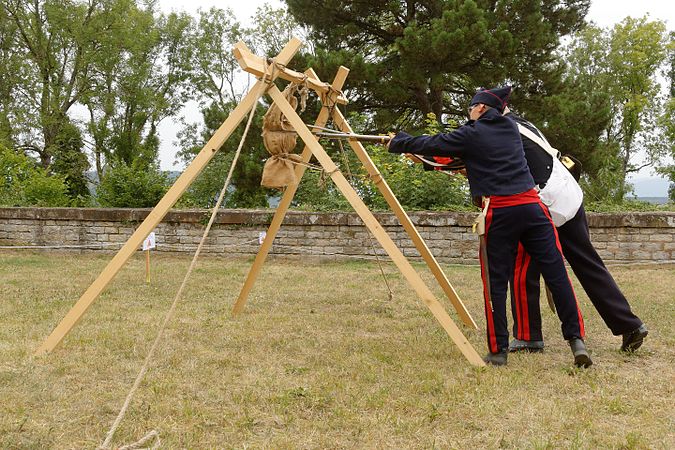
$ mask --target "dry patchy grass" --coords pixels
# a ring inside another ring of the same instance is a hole
[[[160,350],[116,436],[118,445],[135,441],[151,429],[158,429],[166,448],[674,448],[673,379],[674,370],[673,293],[675,289],[675,266],[616,267],[612,270],[640,316],[650,327],[650,337],[635,356],[618,352],[619,338],[613,337],[577,286],[589,334],[587,341],[596,364],[589,370],[573,370],[569,350],[560,336],[556,317],[544,311],[547,352],[535,355],[512,355],[507,368],[471,368],[391,264],[386,267],[395,295],[389,302],[377,265],[368,262],[268,261],[241,317],[231,317],[230,310],[252,261],[207,257],[199,262]],[[3,295],[0,304],[0,448],[92,448],[100,444],[119,410],[190,262],[186,257],[162,255],[153,258],[153,283],[144,284],[144,262],[140,254],[131,260],[55,353],[35,359],[30,355],[109,261],[109,255],[9,253],[0,255]],[[481,354],[485,349],[478,268],[451,266],[445,270],[481,328],[477,332],[461,328]],[[431,286],[432,276],[418,265]]]

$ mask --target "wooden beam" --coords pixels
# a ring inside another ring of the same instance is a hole
[[[268,92],[270,96],[317,159],[352,206],[368,228],[384,249],[423,302],[427,306],[434,316],[470,363],[476,366],[485,366],[484,362],[459,329],[402,253],[384,230],[364,203],[307,127],[276,86],[271,86]]]
[[[259,274],[263,264],[273,244],[273,242],[280,228],[287,211],[305,172],[306,166],[300,164],[295,166],[296,183],[287,186],[285,190],[269,227],[266,233],[266,237],[257,254],[253,264],[248,274],[238,298],[233,307],[233,314],[237,314],[241,312],[245,305],[249,294]],[[340,66],[332,84],[334,88],[329,95],[332,102],[337,95],[337,92],[341,90],[349,71],[346,67]],[[330,115],[328,105],[323,105],[314,125],[324,127]],[[312,153],[308,146],[305,146],[301,155],[302,161],[306,163],[310,160]],[[318,79],[315,73],[311,68],[305,73],[309,76]]]
[[[233,53],[243,70],[256,76],[261,77],[267,65],[266,60],[252,53],[244,42],[238,42],[233,49]],[[283,67],[278,75],[278,77],[294,83],[301,83],[306,81],[308,87],[319,93],[325,94],[330,92],[331,88],[336,89],[334,85],[319,81],[317,77],[311,76]],[[335,101],[340,104],[348,104],[347,99],[342,95],[338,95]]]
[[[416,228],[366,151],[361,142],[349,140],[350,145],[364,166],[377,187],[402,225],[433,274],[465,325],[477,330],[477,325],[446,276],[435,258],[418,232]],[[354,133],[339,109],[335,108],[333,112],[333,120],[342,131],[348,133]]]
[[[262,81],[258,81],[225,121],[146,218],[81,297],[37,350],[36,355],[42,354],[52,351],[64,338],[78,322],[90,306],[138,248],[149,234],[161,221],[166,214],[208,163],[244,118],[256,104],[261,87]],[[277,58],[278,61],[284,64],[288,63],[302,44],[296,40],[292,40],[286,45]]]

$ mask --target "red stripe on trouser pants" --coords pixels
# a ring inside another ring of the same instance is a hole
[[[516,305],[518,321],[518,339],[526,340],[530,340],[529,313],[528,302],[527,279],[527,274],[531,260],[530,256],[525,250],[521,243],[519,243],[516,261],[516,278],[514,282],[516,289],[514,289],[516,296]]]
[[[561,256],[564,260],[564,257],[559,239],[557,230],[554,224],[547,208],[540,202],[539,204],[542,209],[544,213],[551,223],[553,227],[556,242],[556,246]],[[580,332],[581,338],[585,338],[585,328],[583,319],[581,311],[579,307],[578,300],[572,286],[572,291],[575,299],[578,319],[579,321]],[[567,274],[571,286],[573,281],[569,278],[569,274]]]
[[[522,261],[523,256],[524,252],[521,251],[521,246],[519,243],[518,251],[516,255],[514,270],[513,283],[513,289],[515,313],[517,325],[517,338],[522,340],[522,321],[520,307],[521,309],[521,304],[520,297],[521,299],[520,285],[521,285],[520,281]]]

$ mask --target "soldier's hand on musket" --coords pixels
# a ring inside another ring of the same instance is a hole
[[[392,141],[395,135],[395,133],[394,132],[390,132],[388,133],[389,139],[386,144],[387,151],[390,147],[391,141]]]

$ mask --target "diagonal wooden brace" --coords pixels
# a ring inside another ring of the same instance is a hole
[[[327,173],[329,173],[333,181],[361,218],[366,226],[375,237],[421,299],[470,363],[476,366],[485,366],[484,362],[459,329],[402,253],[381,226],[372,213],[367,207],[310,131],[296,112],[276,86],[271,86],[268,93]]]
[[[418,232],[416,228],[366,151],[360,141],[348,140],[350,145],[368,172],[371,178],[404,228],[413,243],[428,266],[465,325],[477,330],[477,325],[446,276],[435,258]],[[334,121],[341,130],[346,133],[352,133],[352,130],[339,109],[334,108],[332,116]]]
[[[378,188],[401,223],[458,313],[463,322],[472,329],[477,329],[477,325],[443,272],[440,266],[402,207],[361,143],[350,141],[352,147]],[[237,314],[242,311],[252,288],[278,232],[305,170],[304,165],[297,165],[296,170],[296,184],[290,185],[285,190],[281,200],[266,234],[266,238],[262,245],[250,270],[246,280],[233,309],[233,314]],[[349,70],[341,65],[332,84],[333,89],[328,91],[320,113],[314,125],[320,127],[325,125],[330,115],[341,130],[348,133],[352,132],[351,128],[338,108],[329,108],[329,104],[334,104],[338,93],[342,88]],[[311,68],[304,74],[310,79],[314,80],[316,84],[323,84]],[[302,162],[308,162],[311,156],[311,152],[306,145],[302,154]]]

